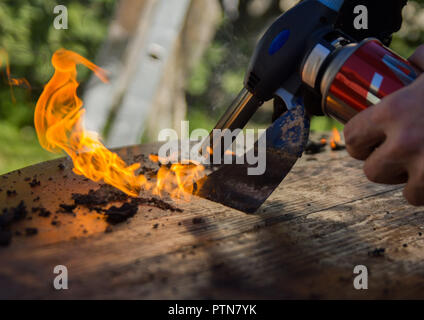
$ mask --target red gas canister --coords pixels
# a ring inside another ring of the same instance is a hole
[[[414,81],[417,76],[412,66],[409,62],[386,47],[376,39],[367,39],[359,43],[352,43],[345,46],[340,46],[332,53],[328,50],[317,45],[307,58],[303,72],[304,81],[310,85],[312,79],[314,87],[319,89],[322,96],[322,109],[325,114],[343,123],[347,122],[358,113],[372,105],[379,103],[382,98],[398,90]],[[306,74],[307,70],[314,70],[315,79],[311,78],[310,73]]]

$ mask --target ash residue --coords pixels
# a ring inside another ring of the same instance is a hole
[[[200,217],[196,217],[192,219],[192,223],[195,224],[201,224],[205,222],[206,221],[202,218]]]
[[[51,212],[46,209],[42,207],[33,207],[32,210],[33,213],[37,213],[38,211],[38,215],[41,217],[50,217],[51,213]]]
[[[38,234],[38,229],[36,228],[26,228],[25,231],[25,235],[28,236],[33,236],[37,234]]]
[[[74,214],[73,210],[76,209],[77,205],[75,204],[70,205],[64,204],[60,204],[61,211],[59,212],[64,213]]]
[[[111,186],[107,185],[103,185],[97,190],[90,190],[88,194],[72,194],[72,198],[74,201],[75,205],[81,205],[89,207],[95,207],[93,206],[103,205],[107,204],[111,202],[119,202],[126,201],[129,197],[128,195],[121,191]]]
[[[131,203],[124,203],[123,205],[119,207],[113,206],[106,210],[104,210],[104,214],[106,217],[106,221],[111,224],[113,225],[124,222],[125,221],[136,214],[138,210],[138,205]]]
[[[386,249],[384,248],[378,248],[376,249],[368,252],[368,256],[373,257],[384,257]]]
[[[17,194],[16,190],[7,190],[6,192],[7,196],[12,197],[12,196],[16,196]]]
[[[72,198],[74,201],[74,206],[80,205],[98,213],[106,216],[106,221],[111,224],[117,224],[125,221],[136,214],[140,205],[149,205],[164,210],[168,210],[174,212],[182,212],[182,210],[171,205],[162,200],[153,197],[147,198],[133,198],[109,185],[103,185],[97,190],[91,190],[86,194],[73,194]],[[120,206],[113,206],[107,209],[100,207],[115,202],[125,202]],[[70,207],[73,205],[61,205],[62,208],[66,207]]]
[[[174,212],[181,212],[184,211],[171,205],[162,200],[153,197],[147,198],[133,198],[109,185],[102,185],[98,190],[91,190],[86,194],[72,194],[73,203],[69,204],[62,203],[57,213],[62,213],[76,215],[74,211],[78,206],[82,206],[93,212],[96,212],[105,216],[106,221],[111,225],[122,223],[132,217],[137,213],[139,206],[143,205],[155,207],[162,210],[168,210]],[[28,213],[25,203],[22,200],[16,207],[6,208],[0,214],[0,246],[6,246],[10,244],[13,235],[10,229],[12,223],[26,218]],[[32,207],[32,213],[42,217],[47,218],[51,216],[51,212],[42,206]],[[34,236],[39,233],[37,228],[26,228],[24,234],[27,236]],[[58,228],[61,224],[56,215],[50,223]],[[109,204],[113,204],[111,207],[107,208]]]
[[[308,155],[312,155],[324,152],[325,151],[326,143],[319,142],[309,141],[305,149],[305,153]]]
[[[12,236],[10,229],[11,223],[22,220],[26,217],[28,212],[24,202],[22,200],[16,207],[8,208],[3,210],[3,211],[0,215],[0,246],[5,246],[10,244]]]
[[[334,151],[342,151],[346,149],[346,147],[339,142],[336,142],[332,140],[328,140],[327,138],[323,137],[318,142],[310,140],[307,145],[305,149],[305,153],[308,155],[313,155],[321,153],[326,151],[326,146],[329,145],[331,150]]]
[[[40,186],[41,182],[40,184],[40,181],[35,178],[33,178],[31,182],[29,182],[30,187],[33,188],[37,186]]]
[[[342,151],[346,149],[346,146],[336,143],[336,144],[331,147],[332,151]]]

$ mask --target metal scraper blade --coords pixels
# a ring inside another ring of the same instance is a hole
[[[266,139],[266,169],[264,174],[258,176],[252,175],[248,175],[248,168],[253,166],[246,164],[238,164],[234,158],[232,164],[226,164],[222,165],[215,171],[197,183],[201,187],[196,191],[196,195],[238,210],[248,213],[253,213],[262,205],[279,185],[291,170],[297,161],[302,155],[308,141],[310,129],[310,121],[301,105],[287,112],[270,126],[266,131],[261,139]],[[257,141],[255,145],[249,152],[255,152],[257,155],[258,145]],[[243,157],[246,159],[246,153]]]

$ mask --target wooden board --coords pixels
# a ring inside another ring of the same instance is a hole
[[[14,236],[10,246],[0,248],[0,298],[17,298],[66,299],[70,298],[189,299],[215,298],[219,299],[306,298],[424,298],[424,230],[424,209],[408,206],[402,196],[402,187],[376,185],[367,181],[362,172],[361,163],[352,159],[344,152],[328,152],[304,157],[295,167],[285,181],[256,214],[248,215],[199,198],[172,204],[184,210],[180,213],[162,210],[148,205],[139,206],[138,213],[128,221],[113,227],[113,232],[105,233],[106,221],[81,206],[76,209],[76,217],[55,212],[60,202],[71,203],[71,193],[83,193],[100,185],[71,173],[72,162],[62,159],[47,162],[0,177],[0,208],[11,207],[24,200],[28,208],[42,205],[52,210],[52,217],[45,218],[29,213],[31,220],[27,219],[13,225],[13,231],[22,231],[29,226],[37,226],[39,233],[34,236]],[[366,265],[369,271],[369,290],[356,291],[353,286],[353,268],[358,265]],[[69,275],[69,289],[57,291],[53,287],[55,265],[66,265]],[[155,151],[151,145],[121,149],[120,154],[130,163],[137,159],[136,155]],[[40,182],[40,186],[31,187],[25,178],[35,176]],[[369,253],[379,248],[385,248],[384,255],[378,256]],[[16,196],[7,196],[8,189],[18,190]],[[61,220],[61,226],[51,226],[52,219]],[[64,170],[58,167],[59,163],[64,163]]]

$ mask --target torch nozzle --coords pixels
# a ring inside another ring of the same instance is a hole
[[[263,102],[259,100],[250,92],[244,87],[218,122],[215,127],[203,143],[200,149],[201,155],[208,157],[219,150],[222,154],[232,145],[238,133],[237,130],[242,130]]]

